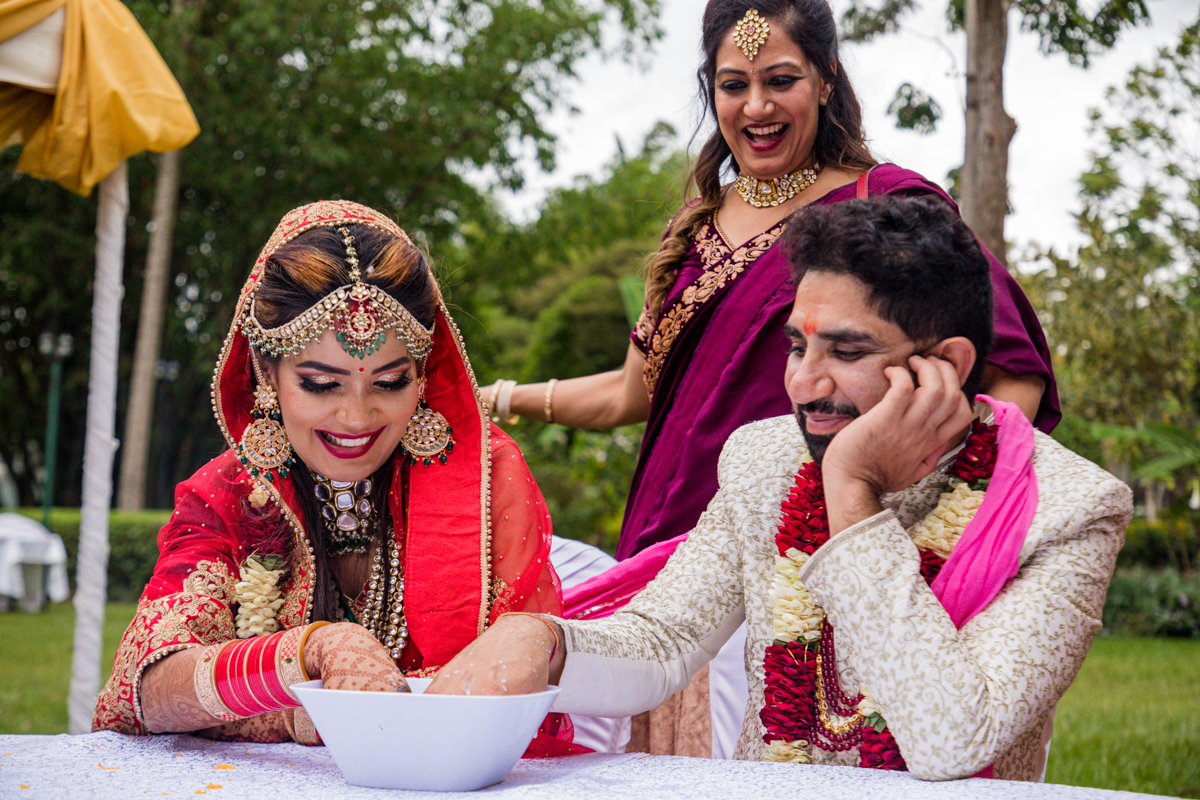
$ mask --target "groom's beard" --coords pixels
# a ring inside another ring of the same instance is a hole
[[[811,434],[807,429],[805,420],[808,413],[845,416],[852,418],[860,417],[860,411],[852,404],[838,405],[829,400],[823,399],[805,404],[793,404],[794,414],[811,456],[817,463],[821,465],[826,450],[836,434],[824,435]]]

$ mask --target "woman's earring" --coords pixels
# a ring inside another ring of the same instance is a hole
[[[295,464],[295,454],[281,421],[281,414],[276,391],[264,380],[256,359],[251,357],[258,383],[251,415],[253,420],[246,428],[237,447],[238,459],[254,477],[262,474],[274,483],[276,469],[281,478],[286,477],[289,471]]]
[[[443,415],[429,408],[425,395],[425,379],[421,377],[419,387],[420,398],[418,406],[411,418],[401,442],[402,451],[410,457],[410,463],[415,464],[420,461],[427,467],[436,459],[444,465],[447,461],[447,456],[453,449],[452,429]]]

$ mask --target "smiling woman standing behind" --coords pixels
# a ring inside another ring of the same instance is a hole
[[[779,385],[788,350],[781,331],[794,296],[778,241],[787,217],[809,205],[828,205],[868,194],[933,195],[953,204],[946,192],[916,173],[890,164],[878,165],[866,143],[859,104],[839,57],[835,23],[827,0],[710,0],[704,14],[699,94],[716,127],[693,164],[689,182],[699,193],[671,220],[659,250],[648,259],[646,301],[622,369],[580,378],[518,386],[504,380],[484,391],[485,400],[504,417],[515,414],[570,426],[599,429],[648,420],[616,556],[621,560],[689,530],[716,490],[716,458],[728,434],[745,423],[789,412],[788,400]],[[1017,404],[1046,431],[1060,418],[1050,359],[1040,325],[1024,294],[999,263],[991,259],[997,297],[995,347],[983,390]]]
[[[710,0],[704,12],[699,94],[716,127],[694,163],[689,181],[699,192],[671,221],[659,250],[648,260],[646,300],[622,369],[586,377],[523,385],[500,381],[484,395],[502,417],[514,414],[576,427],[602,428],[647,420],[616,555],[620,561],[640,556],[638,567],[621,565],[619,585],[606,584],[604,576],[566,592],[567,615],[613,610],[649,579],[693,526],[717,490],[717,459],[728,436],[745,423],[789,413],[791,407],[781,385],[788,349],[782,330],[795,297],[785,257],[777,243],[789,216],[806,208],[882,194],[931,195],[953,205],[947,193],[917,173],[889,164],[879,165],[867,146],[857,97],[840,60],[834,17],[826,0]],[[1017,403],[1039,428],[1049,432],[1060,417],[1046,340],[1031,306],[1007,271],[989,255],[995,292],[994,343],[982,388],[993,397]]]
[[[178,487],[174,514],[159,535],[160,558],[116,656],[112,677],[99,697],[93,727],[131,733],[195,731],[212,738],[319,743],[319,737],[288,686],[318,676],[327,687],[376,691],[407,690],[404,675],[430,675],[504,613],[562,610],[558,582],[549,563],[550,523],[544,501],[513,441],[487,420],[464,348],[425,257],[394,222],[369,208],[341,201],[316,203],[288,213],[264,248],[243,289],[213,380],[214,410],[230,448]],[[543,733],[539,753],[564,750]],[[555,717],[544,732],[569,734]]]

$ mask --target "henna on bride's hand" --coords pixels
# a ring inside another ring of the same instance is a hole
[[[321,678],[324,688],[363,691],[405,691],[410,687],[384,647],[363,627],[354,623],[337,623],[316,629],[309,637],[304,648],[304,663],[309,675]]]

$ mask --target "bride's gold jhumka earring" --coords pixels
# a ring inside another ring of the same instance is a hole
[[[276,470],[282,479],[295,464],[295,454],[281,421],[281,413],[276,392],[264,379],[257,357],[252,354],[251,359],[258,387],[255,392],[255,400],[251,413],[252,421],[246,428],[237,447],[237,454],[240,462],[254,476],[263,475],[274,483]]]
[[[410,419],[407,429],[401,441],[401,446],[410,458],[410,463],[415,464],[419,461],[427,466],[432,465],[434,458],[444,465],[447,461],[447,456],[453,449],[452,429],[443,415],[431,409],[426,402],[425,389],[425,379],[421,377],[419,385],[419,402],[418,407]]]

